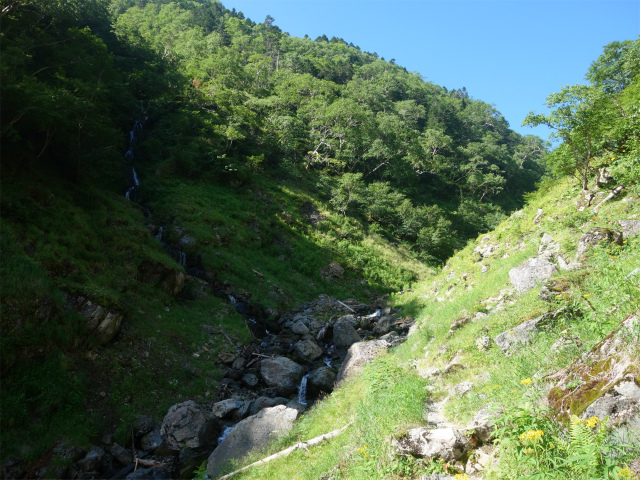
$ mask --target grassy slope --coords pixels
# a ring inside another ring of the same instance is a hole
[[[541,378],[566,366],[594,345],[623,319],[640,307],[639,277],[623,278],[640,264],[640,240],[637,236],[621,246],[601,245],[588,251],[581,270],[556,273],[571,289],[548,303],[538,298],[539,288],[521,295],[513,294],[507,272],[537,254],[542,234],[547,232],[559,243],[567,260],[573,257],[580,235],[594,226],[617,228],[616,220],[640,218],[640,187],[630,185],[625,196],[608,202],[596,216],[591,211],[577,212],[575,204],[580,192],[569,180],[542,188],[520,213],[513,215],[488,236],[498,249],[493,256],[482,260],[473,250],[484,235],[453,257],[440,274],[407,295],[395,296],[394,303],[408,311],[416,311],[422,328],[404,344],[381,360],[374,362],[363,377],[346,385],[311,409],[289,435],[267,449],[272,453],[296,442],[299,434],[305,439],[339,428],[350,420],[355,422],[342,437],[308,451],[296,451],[291,457],[249,470],[235,478],[287,479],[344,478],[357,479],[411,477],[442,470],[442,464],[427,464],[391,456],[390,436],[399,436],[407,428],[424,424],[426,385],[434,383],[432,400],[442,399],[450,393],[453,385],[465,381],[473,382],[474,388],[464,396],[453,395],[445,408],[449,420],[464,425],[481,407],[493,402],[509,409],[534,405],[550,387]],[[534,342],[508,358],[494,345],[487,352],[480,352],[474,344],[477,338],[486,334],[492,337],[530,318],[566,306],[573,311],[539,333]],[[517,460],[513,449],[504,448],[500,465],[486,474],[484,478],[514,478],[527,472]],[[456,355],[466,368],[428,381],[415,374],[417,370],[445,365]],[[449,335],[450,324],[464,314],[489,313]],[[550,345],[566,334],[581,339],[571,346],[549,355]],[[504,308],[492,312],[486,307],[497,304],[486,299],[499,296],[502,290],[504,294]],[[538,224],[533,223],[539,208],[545,213]],[[247,462],[261,457],[265,452],[256,452]],[[520,381],[533,378],[532,385]],[[482,266],[489,268],[481,274]]]
[[[154,223],[165,226],[171,240],[171,226],[178,226],[197,241],[194,249],[186,252],[191,258],[200,253],[202,266],[220,282],[225,282],[260,306],[282,308],[315,298],[320,293],[365,300],[429,275],[431,270],[417,262],[402,246],[393,246],[354,222],[331,213],[310,185],[259,178],[241,189],[182,179],[140,167],[141,184],[136,193],[143,204],[127,201],[122,193],[115,194],[92,185],[66,181],[54,173],[40,170],[26,172],[20,177],[4,176],[2,192],[2,364],[13,358],[19,360],[2,379],[0,444],[3,459],[14,454],[34,460],[61,435],[84,443],[102,431],[117,431],[121,441],[126,442],[129,422],[139,413],[148,413],[160,420],[170,405],[189,398],[203,398],[216,392],[217,352],[230,346],[223,335],[212,335],[200,329],[202,324],[220,328],[238,344],[251,341],[244,319],[232,309],[226,298],[192,294],[208,287],[195,279],[188,280],[182,295],[175,299],[140,277],[140,264],[150,262],[174,269],[180,268],[145,226],[142,204],[152,207]],[[64,293],[86,296],[95,302],[126,313],[120,333],[112,343],[104,348],[85,338],[82,317],[64,309]],[[346,267],[344,278],[325,280],[319,270],[334,260]],[[314,228],[300,209],[306,202],[312,202],[326,219]],[[51,306],[49,314],[41,305]]]

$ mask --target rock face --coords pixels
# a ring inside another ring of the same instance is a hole
[[[616,230],[597,227],[591,229],[581,236],[578,244],[576,256],[580,256],[586,252],[590,247],[602,242],[611,242],[622,246],[623,236],[622,232]]]
[[[355,343],[360,342],[361,339],[349,320],[346,318],[342,318],[336,322],[333,328],[333,333],[334,343],[337,350],[346,350]]]
[[[525,292],[535,287],[537,283],[542,283],[553,275],[557,270],[556,266],[547,257],[535,257],[530,259],[522,266],[514,268],[509,271],[509,278],[516,291],[520,293]]]
[[[293,423],[299,414],[297,410],[281,405],[265,409],[256,415],[247,418],[238,423],[223,442],[216,448],[210,456],[207,463],[207,473],[212,478],[216,478],[227,461],[234,459],[239,459],[254,448],[265,444],[272,435],[279,435],[287,433],[291,428]]]
[[[220,419],[225,417],[235,410],[237,410],[243,406],[244,402],[238,399],[228,399],[215,403],[212,408],[212,414],[215,419]]]
[[[449,428],[434,429],[430,430],[422,427],[410,429],[404,437],[397,441],[396,447],[400,454],[410,454],[417,457],[433,459],[441,459],[447,462],[451,462],[459,459],[471,448],[469,443],[465,437],[457,430]]]
[[[81,296],[67,296],[66,301],[66,308],[77,312],[83,316],[86,320],[86,328],[96,339],[101,345],[105,345],[113,339],[118,332],[124,316],[123,314],[94,303],[90,300]]]
[[[162,423],[160,431],[161,436],[165,441],[170,449],[175,450],[180,450],[184,448],[200,449],[215,446],[219,431],[217,426],[201,407],[191,400],[170,407]]]
[[[304,368],[300,365],[285,357],[277,357],[272,359],[270,358],[262,360],[260,372],[263,379],[268,386],[274,388],[279,395],[287,396],[296,392],[301,379],[304,374]]]
[[[609,411],[611,402],[621,401],[619,408],[621,412],[630,410],[630,402],[635,402],[636,408],[640,408],[636,395],[636,389],[628,382],[640,383],[640,369],[637,357],[637,347],[640,343],[638,332],[640,321],[637,314],[627,317],[624,321],[589,352],[578,359],[567,370],[551,376],[560,380],[550,391],[547,398],[550,405],[566,417],[573,415],[581,415],[590,408],[596,413]],[[606,393],[615,398],[606,401]],[[604,403],[598,403],[599,398],[605,398]]]
[[[362,370],[363,366],[385,352],[389,347],[388,341],[380,340],[374,340],[370,341],[354,343],[349,349],[346,358],[341,366],[337,376],[337,383]]]

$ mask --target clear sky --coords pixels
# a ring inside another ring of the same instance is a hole
[[[360,47],[363,51],[374,52],[388,60],[394,59],[398,65],[419,73],[429,81],[452,89],[465,87],[472,97],[495,105],[510,123],[510,127],[522,134],[534,133],[546,139],[549,133],[546,128],[521,127],[522,120],[530,110],[545,111],[544,103],[547,96],[566,85],[585,82],[584,76],[591,63],[601,54],[603,46],[614,40],[636,40],[640,32],[640,0],[222,0],[224,7],[241,11],[253,21],[260,23],[269,15],[275,18],[275,25],[294,36],[303,37],[306,33],[313,39],[323,34],[339,37]]]

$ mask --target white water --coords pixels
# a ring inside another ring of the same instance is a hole
[[[139,185],[139,180],[137,175],[137,171],[136,173],[135,168],[132,168],[133,178],[134,185],[137,186]]]
[[[325,357],[324,356],[323,361],[328,367],[331,367],[331,358],[329,357]]]
[[[186,257],[186,253],[182,252],[183,251],[178,251],[178,260],[181,267],[185,268],[186,266],[187,261]]]
[[[308,374],[302,378],[301,383],[298,390],[298,403],[299,403],[306,406],[307,404],[307,398],[306,400],[307,390]]]
[[[233,307],[236,308],[237,304],[237,300],[231,295],[228,295],[228,297]]]
[[[162,242],[162,236],[163,228],[164,227],[160,226],[158,232],[158,233],[155,238],[159,241]]]
[[[232,425],[230,426],[226,426],[218,439],[218,445],[219,445],[223,442],[230,432],[234,429],[236,425]]]

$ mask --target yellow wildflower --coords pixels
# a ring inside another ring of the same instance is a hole
[[[526,448],[524,452],[526,452],[524,453],[530,455],[534,453],[534,450],[531,448]]]
[[[521,379],[520,384],[525,385],[530,385],[534,382],[532,382],[531,378],[526,378],[522,380]]]
[[[572,420],[572,424],[575,425],[579,424],[583,421],[577,417]]]
[[[523,443],[527,444],[531,444],[535,443],[541,439],[544,434],[543,430],[530,430],[526,432],[521,434],[520,434],[519,438]]]
[[[599,417],[593,416],[587,420],[586,419],[585,424],[588,428],[592,428],[597,425],[600,421]]]
[[[618,471],[618,478],[621,480],[633,480],[637,478],[638,478],[635,474],[634,472],[627,468],[624,468]]]
[[[469,480],[470,478],[468,475],[464,474],[456,474],[454,477],[455,480]]]

